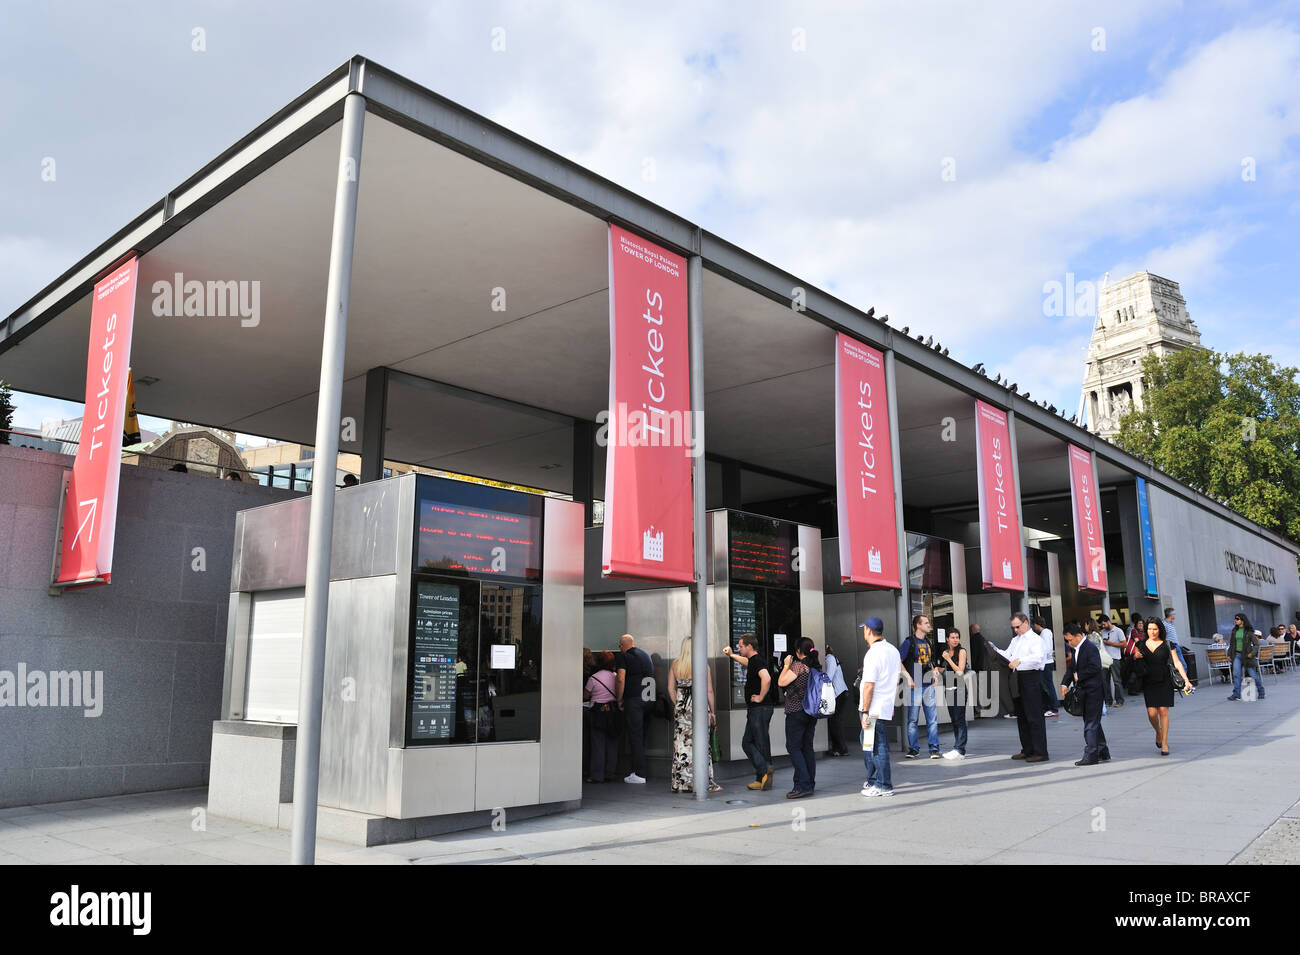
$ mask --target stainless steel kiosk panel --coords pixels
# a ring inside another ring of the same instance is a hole
[[[322,808],[397,820],[414,820],[509,807],[567,805],[581,798],[581,647],[583,592],[583,505],[482,485],[411,474],[337,491],[327,639],[319,801]],[[247,759],[254,747],[292,749],[294,735],[244,720],[244,701],[262,675],[249,659],[249,628],[259,597],[302,586],[306,545],[305,498],[238,514],[232,582],[232,614],[228,635],[223,717],[214,733],[211,810],[223,816],[274,818],[276,806],[248,806],[247,791],[284,796],[286,780],[248,780],[245,774],[293,771],[282,751]]]

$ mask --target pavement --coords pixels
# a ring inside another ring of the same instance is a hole
[[[1113,760],[1093,767],[1074,767],[1082,751],[1082,721],[1064,714],[1047,722],[1051,761],[1031,766],[1007,757],[1020,749],[1014,721],[983,718],[972,723],[966,761],[893,758],[894,798],[868,800],[858,795],[865,775],[860,755],[831,759],[818,755],[816,796],[787,801],[791,770],[779,769],[773,792],[749,792],[742,764],[719,769],[726,790],[701,803],[668,792],[666,780],[587,786],[581,809],[512,823],[506,811],[499,830],[485,829],[369,849],[320,840],[316,860],[322,864],[720,864],[745,864],[771,860],[846,863],[1230,864],[1300,864],[1300,675],[1290,672],[1265,678],[1266,700],[1253,704],[1227,702],[1228,687],[1204,682],[1191,698],[1180,698],[1172,713],[1169,757],[1160,757],[1140,699],[1109,712],[1104,722]],[[289,859],[289,833],[207,815],[203,788],[0,809],[0,863],[119,864],[281,864]]]

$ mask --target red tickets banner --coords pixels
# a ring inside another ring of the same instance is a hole
[[[607,454],[602,569],[604,575],[680,583],[694,581],[691,457],[699,446],[691,413],[686,263],[683,258],[613,224],[609,230],[610,336],[609,411],[597,436],[606,435]]]
[[[1068,450],[1069,458],[1073,509],[1077,576],[1079,591],[1109,592],[1099,497],[1096,485],[1091,453],[1071,443]]]
[[[984,402],[976,400],[976,431],[982,577],[984,588],[1011,591],[1025,591],[1023,543],[1018,504],[1018,495],[1012,459],[1008,417],[1005,412]]]
[[[883,353],[839,332],[836,343],[836,455],[838,531],[842,582],[881,588],[901,588],[898,537],[888,405]]]
[[[84,414],[79,444],[63,507],[63,524],[57,584],[75,587],[110,583],[122,445],[138,263],[134,255],[95,286],[92,303]]]

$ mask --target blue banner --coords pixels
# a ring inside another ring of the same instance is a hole
[[[1148,596],[1159,597],[1153,535],[1147,483],[1143,478],[1137,477],[1137,494],[1145,585],[1145,592]]]

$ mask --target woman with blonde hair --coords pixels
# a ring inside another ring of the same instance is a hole
[[[693,792],[692,764],[693,756],[693,718],[692,663],[693,639],[687,636],[682,642],[679,654],[669,668],[668,679],[668,694],[674,708],[674,732],[671,774],[671,792]],[[714,693],[712,683],[711,668],[707,668],[705,680],[710,729],[715,725]],[[723,789],[714,780],[709,742],[705,739],[704,744],[708,758],[708,792],[719,792]]]

